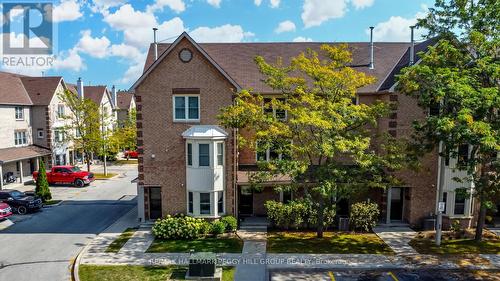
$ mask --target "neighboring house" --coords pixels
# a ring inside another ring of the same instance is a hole
[[[4,175],[10,172],[17,176],[19,182],[24,182],[26,178],[31,176],[32,172],[38,169],[39,157],[50,156],[51,152],[49,149],[35,145],[34,146],[32,132],[32,118],[31,108],[33,104],[22,82],[22,76],[0,72],[0,116],[2,116],[0,123],[0,190],[4,185]]]
[[[133,94],[128,92],[129,91],[119,91],[117,94],[117,118],[118,126],[122,126],[131,118],[130,116],[131,112],[135,110],[136,106],[135,99]]]
[[[68,89],[62,77],[22,77],[21,79],[33,103],[32,110],[33,143],[39,146],[46,147],[52,151],[51,165],[60,165],[73,164],[75,160],[72,144],[66,136],[66,127],[70,121],[68,117],[71,113],[67,105],[61,99],[61,95]]]
[[[248,174],[256,169],[256,159],[265,160],[275,154],[272,150],[261,156],[247,149],[238,150],[234,131],[219,127],[217,117],[221,108],[233,104],[234,93],[246,88],[270,96],[280,95],[261,82],[263,78],[254,62],[255,56],[260,55],[272,63],[280,56],[286,64],[289,58],[297,55],[309,48],[317,51],[323,43],[215,43],[198,44],[185,32],[171,44],[158,44],[159,57],[155,60],[154,44],[150,48],[142,76],[132,87],[137,103],[137,139],[139,156],[138,196],[139,220],[152,220],[168,214],[185,213],[195,216],[214,218],[226,214],[241,216],[256,216],[267,215],[263,204],[267,200],[284,200],[293,198],[294,194],[280,194],[275,192],[273,186],[289,182],[288,177],[276,178],[267,184],[262,192],[256,192],[249,188]],[[413,121],[432,113],[419,108],[415,99],[394,92],[395,76],[403,67],[409,65],[410,43],[388,43],[376,42],[374,50],[373,68],[369,68],[371,47],[368,43],[349,43],[353,56],[352,67],[377,78],[376,82],[359,89],[356,103],[371,103],[379,99],[396,104],[388,118],[381,118],[376,133],[387,132],[396,137],[407,137],[411,134]],[[381,205],[381,221],[387,223],[407,223],[421,227],[422,219],[437,212],[437,192],[439,169],[439,158],[436,152],[422,159],[423,169],[419,171],[402,171],[397,173],[406,183],[401,186],[395,186],[386,191],[374,190],[370,196]],[[463,201],[455,199],[454,184],[450,176],[445,176],[447,216],[470,222],[472,210],[470,197]],[[416,52],[423,51],[435,41],[430,40],[416,45]]]

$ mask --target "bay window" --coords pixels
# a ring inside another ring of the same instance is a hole
[[[208,215],[211,213],[210,194],[211,193],[201,193],[199,194],[200,198],[200,214],[204,215]]]
[[[217,143],[217,165],[222,166],[223,164],[223,157],[224,143],[220,142],[221,143]]]
[[[224,192],[222,191],[218,191],[217,194],[217,207],[218,213],[219,215],[224,213]]]
[[[188,192],[188,213],[193,213],[194,211],[194,203],[193,192]]]
[[[199,144],[199,152],[198,150],[199,158],[199,166],[210,166],[210,153],[209,144]]]
[[[192,145],[193,144],[189,143],[187,145],[187,162],[188,166],[192,166],[193,165],[192,161],[193,155]]]

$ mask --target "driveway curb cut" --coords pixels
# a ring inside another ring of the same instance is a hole
[[[61,201],[55,204],[47,205],[43,205],[42,209],[43,208],[50,208],[54,207],[59,206],[65,201],[63,200],[59,200]]]

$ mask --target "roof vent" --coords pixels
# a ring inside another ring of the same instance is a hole
[[[158,58],[158,49],[157,36],[157,32],[158,28],[154,27],[156,28],[153,28],[154,42],[153,40],[154,46],[154,50],[155,58],[155,62]]]
[[[415,26],[410,26],[411,34],[411,40],[410,53],[409,64],[410,66],[414,64],[415,51],[415,47],[414,32]]]
[[[374,69],[374,50],[373,33],[374,28],[372,25],[370,28],[370,56],[369,69]]]

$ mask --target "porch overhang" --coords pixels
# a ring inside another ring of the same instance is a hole
[[[289,184],[292,182],[292,178],[288,175],[275,175],[270,179],[260,184],[264,186],[269,186],[283,184]],[[240,185],[250,185],[251,183],[250,178],[252,174],[252,173],[256,173],[256,171],[241,171],[241,170],[237,172],[237,184]]]
[[[49,149],[33,145],[28,146],[20,147],[15,147],[0,149],[0,165],[6,163],[18,161],[42,156],[51,155],[52,152]]]

